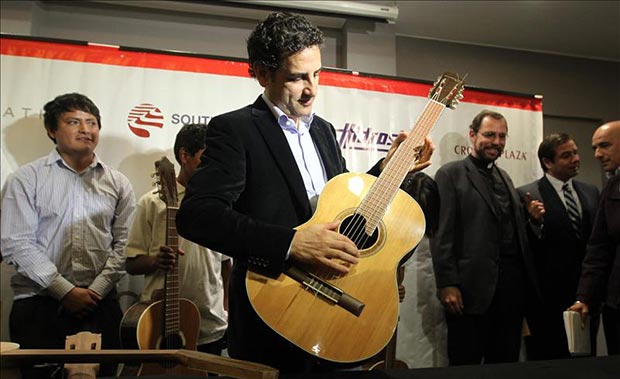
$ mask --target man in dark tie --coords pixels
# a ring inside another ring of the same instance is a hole
[[[448,163],[437,171],[435,179],[439,190],[440,200],[439,228],[436,235],[431,241],[431,250],[439,298],[445,309],[448,328],[448,354],[451,365],[509,362],[518,360],[526,301],[536,296],[533,264],[529,251],[524,212],[513,184],[507,173],[495,164],[505,148],[508,130],[506,119],[499,113],[486,110],[477,115],[470,126],[469,137],[473,147],[471,155],[462,160]]]
[[[526,340],[528,359],[553,359],[570,357],[563,320],[563,311],[572,304],[579,279],[586,243],[589,237],[597,207],[599,191],[596,187],[573,179],[579,172],[580,160],[577,144],[568,134],[549,134],[539,145],[538,154],[539,162],[545,174],[541,179],[517,189],[529,214],[529,228],[530,242],[543,299],[528,316],[531,334]],[[598,322],[591,322],[592,347],[594,347]]]

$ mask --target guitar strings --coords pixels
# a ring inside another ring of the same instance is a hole
[[[420,150],[418,146],[423,145],[425,137],[430,131],[445,108],[445,104],[439,102],[445,81],[441,80],[431,91],[435,90],[412,129],[410,135],[396,152],[384,170],[385,175],[381,175],[373,184],[365,197],[352,215],[353,220],[345,228],[341,233],[351,239],[359,249],[363,249],[374,234],[379,223],[396,194],[399,187],[406,176],[411,166],[411,161],[416,162],[419,157]],[[342,278],[344,275],[328,268],[322,268],[315,274],[325,279],[329,275],[331,280]],[[454,95],[455,87],[450,92],[447,97]],[[374,203],[370,201],[377,197],[381,200]],[[372,233],[366,233],[369,223]]]
[[[373,235],[378,225],[372,223],[373,216],[378,221],[382,218],[389,205],[398,191],[390,191],[390,187],[398,188],[409,170],[412,161],[416,161],[420,152],[417,146],[423,143],[424,139],[444,109],[443,105],[434,101],[429,101],[425,107],[420,118],[411,131],[411,136],[403,142],[402,148],[397,149],[394,155],[388,164],[391,168],[385,167],[386,175],[379,177],[372,186],[362,203],[356,209],[352,217],[353,221],[346,226],[342,233],[353,241],[359,249],[363,249]],[[365,230],[370,220],[373,232],[369,235]],[[377,197],[381,200],[374,203],[368,200]],[[345,275],[340,274],[334,275],[337,280]],[[393,172],[405,175],[388,175]],[[423,126],[421,131],[417,131],[419,125]],[[409,148],[413,144],[416,148]],[[437,98],[437,93],[432,97]],[[390,166],[396,166],[395,170]]]

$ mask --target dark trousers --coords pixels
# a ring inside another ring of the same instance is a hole
[[[198,345],[197,350],[201,352],[217,355],[221,355],[223,350],[227,347],[227,337],[226,333],[223,337],[216,341],[204,344]]]
[[[501,270],[495,294],[489,309],[481,315],[464,314],[460,316],[446,313],[446,318],[448,329],[448,355],[450,365],[461,365],[487,363],[515,362],[519,359],[524,311],[524,282],[522,268],[517,266],[513,269],[507,270]]]
[[[605,305],[603,308],[602,315],[604,329],[606,342],[607,345],[608,355],[620,355],[620,310]]]
[[[64,312],[60,302],[50,297],[44,296],[36,296],[14,301],[10,315],[9,324],[11,340],[20,344],[21,349],[65,349],[65,342],[66,336],[76,334],[82,331],[88,331],[102,334],[102,349],[120,349],[119,329],[122,312],[115,291],[100,301],[95,311],[85,318],[79,319]],[[115,375],[116,365],[101,365],[100,374],[106,376]],[[27,374],[23,377],[33,377]]]

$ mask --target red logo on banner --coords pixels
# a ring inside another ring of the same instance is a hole
[[[127,121],[129,129],[136,135],[143,138],[146,138],[150,136],[150,132],[146,128],[156,127],[157,128],[163,128],[164,125],[163,120],[163,116],[159,108],[151,104],[141,104],[134,107],[129,113]]]

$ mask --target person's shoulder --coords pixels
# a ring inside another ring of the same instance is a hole
[[[605,190],[612,193],[617,198],[620,187],[620,174],[616,174],[616,175],[610,178],[605,186]]]
[[[148,204],[152,204],[163,203],[158,193],[155,189],[151,189],[145,193],[139,198],[138,203],[144,205]]]
[[[438,172],[449,172],[463,168],[465,166],[467,158],[464,159],[456,160],[448,162],[442,165],[438,170]]]
[[[540,180],[541,179],[538,179],[534,181],[524,185],[517,187],[517,191],[521,194],[522,193],[531,192],[538,187]]]
[[[573,185],[578,187],[582,190],[585,191],[598,193],[599,191],[597,187],[589,183],[584,182],[576,180],[573,180]]]
[[[232,119],[237,119],[241,117],[249,117],[253,111],[257,110],[264,111],[268,111],[265,104],[263,100],[259,97],[254,103],[248,104],[242,107],[219,114],[215,116],[210,120],[209,124],[215,123],[216,124],[220,122]]]
[[[17,168],[8,178],[19,178],[23,179],[35,177],[41,168],[48,164],[48,160],[49,156],[45,156],[37,159],[33,161],[27,163]]]

